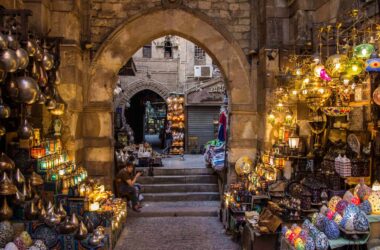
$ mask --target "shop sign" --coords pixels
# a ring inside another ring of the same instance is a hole
[[[187,104],[218,104],[223,102],[225,93],[225,87],[223,83],[219,83],[217,84],[205,87],[198,91],[195,91],[188,93],[187,98]]]

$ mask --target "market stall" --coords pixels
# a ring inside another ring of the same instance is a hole
[[[347,20],[320,27],[318,31],[318,45],[315,51],[302,54],[293,53],[282,59],[283,69],[277,76],[267,117],[267,135],[272,145],[261,150],[258,154],[240,158],[235,165],[238,181],[227,188],[222,209],[224,226],[238,237],[242,235],[242,242],[251,249],[264,246],[268,249],[278,248],[285,249],[332,249],[353,245],[358,245],[379,246],[379,226],[378,204],[380,204],[378,183],[374,181],[379,178],[379,104],[378,86],[379,80],[379,27],[357,8],[348,14]],[[267,236],[271,240],[263,240]],[[330,41],[334,41],[334,47]]]
[[[60,62],[60,44],[62,38],[38,36],[28,28],[27,17],[33,14],[30,10],[12,10],[2,9],[0,13],[0,80],[1,84],[0,109],[1,124],[0,129],[1,142],[0,167],[1,174],[0,187],[0,248],[11,249],[111,249],[125,223],[127,210],[125,201],[114,198],[111,192],[106,192],[103,185],[88,179],[86,169],[75,161],[75,159],[66,148],[62,140],[63,115],[67,109],[67,105],[60,96],[57,86],[60,82],[59,66]]]

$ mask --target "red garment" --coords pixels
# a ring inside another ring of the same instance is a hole
[[[225,112],[221,112],[220,114],[219,121],[220,129],[223,129],[223,133],[224,137],[222,141],[224,141],[226,139],[227,135],[227,129],[226,131],[227,125],[227,117]]]

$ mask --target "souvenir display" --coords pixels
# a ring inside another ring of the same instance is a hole
[[[173,94],[167,98],[166,103],[167,101],[167,121],[169,121],[172,132],[173,140],[170,151],[171,154],[180,155],[184,154],[185,125],[184,102],[184,96],[180,94]]]

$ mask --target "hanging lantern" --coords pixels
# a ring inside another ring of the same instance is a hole
[[[368,201],[371,203],[372,211],[373,214],[379,214],[380,216],[380,191],[372,191],[371,195],[369,196]]]
[[[380,72],[380,58],[374,58],[372,59],[368,59],[366,62],[365,70],[368,72]]]
[[[289,148],[295,150],[293,149],[298,149],[299,147],[300,137],[296,136],[290,136],[288,140],[289,146]]]
[[[275,122],[275,115],[271,109],[268,113],[267,119],[269,123],[274,124]]]
[[[314,67],[313,72],[315,77],[320,77],[321,75],[321,70],[325,68],[324,67],[322,64],[318,64]]]
[[[348,58],[346,55],[337,54],[330,56],[326,61],[326,70],[328,74],[332,77],[339,77],[339,75],[345,71],[346,65],[348,62]]]
[[[375,181],[372,186],[372,191],[376,191],[374,192],[379,191],[380,191],[380,183],[377,181]]]
[[[323,80],[327,81],[331,81],[331,78],[327,73],[325,69],[321,69],[320,72],[320,78]]]
[[[356,58],[352,58],[347,65],[346,72],[350,75],[354,76],[358,75],[362,72],[364,67],[364,63],[360,60]]]
[[[360,44],[354,48],[354,55],[359,58],[367,59],[370,58],[371,55],[375,49],[373,45],[371,44]]]
[[[293,115],[291,111],[287,111],[285,115],[285,123],[290,125],[292,123],[293,119]]]

